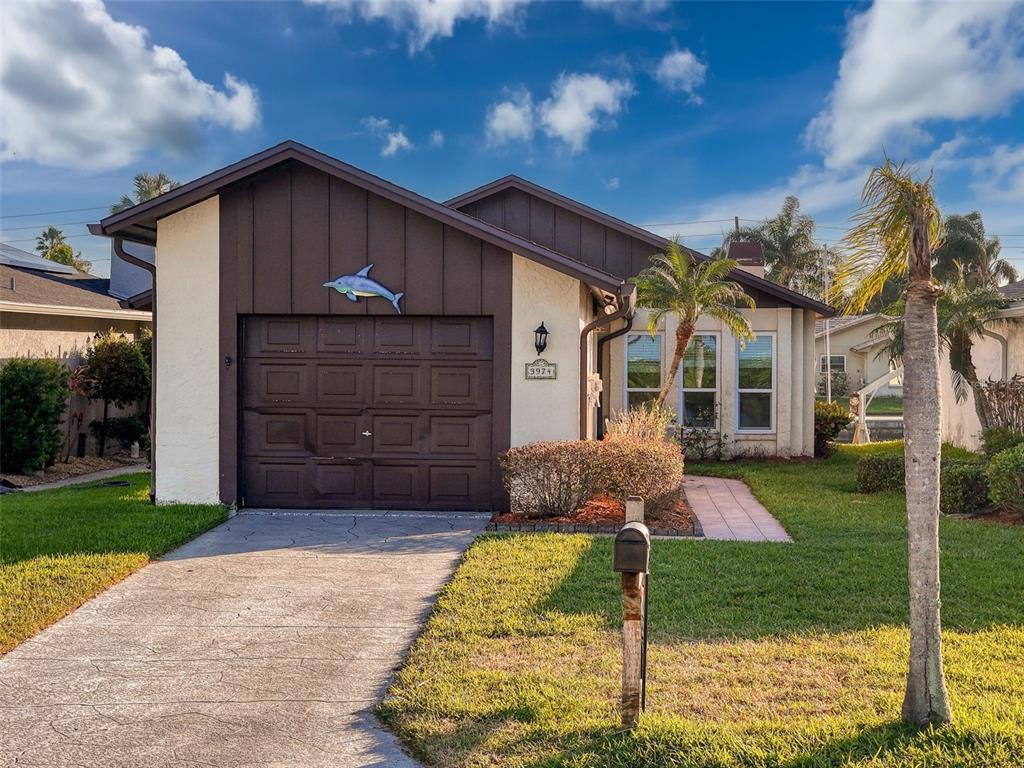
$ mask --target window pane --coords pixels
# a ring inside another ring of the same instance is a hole
[[[683,365],[683,387],[688,388],[716,388],[716,349],[717,341],[715,336],[707,335],[697,335],[691,339],[684,354]]]
[[[627,388],[661,388],[661,351],[660,336],[639,335],[630,337],[627,342]]]
[[[739,393],[739,429],[771,429],[771,393]]]
[[[846,359],[844,355],[831,355],[831,368],[833,372],[840,371],[845,372],[845,363]],[[826,358],[823,354],[820,357],[820,373],[827,373]]]
[[[685,392],[683,396],[683,422],[685,426],[714,427],[716,422],[715,405],[715,392]]]
[[[757,336],[754,340],[747,342],[744,348],[739,351],[739,389],[770,389],[772,385],[772,336]]]
[[[627,407],[632,408],[640,406],[655,400],[659,392],[651,391],[631,391],[627,393]]]

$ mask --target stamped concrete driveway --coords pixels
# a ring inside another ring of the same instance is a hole
[[[121,767],[258,766],[413,766],[391,735],[379,727],[371,711],[429,611],[435,595],[451,575],[462,552],[487,522],[484,516],[398,513],[312,514],[252,512],[239,515],[132,576],[0,659],[0,765]]]

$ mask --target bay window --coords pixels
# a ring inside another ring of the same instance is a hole
[[[742,347],[738,345],[737,360],[737,429],[741,432],[772,432],[774,427],[775,337],[769,333],[756,336]]]

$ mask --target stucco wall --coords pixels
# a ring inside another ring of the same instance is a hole
[[[149,324],[133,320],[120,320],[97,318],[60,316],[29,313],[3,312],[0,316],[0,360],[22,357],[35,357],[70,361],[74,363],[82,358],[91,339],[98,334],[111,330],[132,339],[136,337],[141,327]]]
[[[878,355],[884,344],[884,340],[876,340],[873,334],[874,330],[885,323],[885,319],[877,319],[836,331],[830,333],[830,346],[832,355],[845,355],[847,371],[851,391],[859,388],[886,374],[890,367],[887,354]],[[878,391],[882,395],[902,395],[902,386],[898,379]],[[815,360],[820,362],[820,357],[825,354],[825,341],[823,336],[815,340]],[[870,348],[862,350],[852,349],[865,344],[871,344]]]
[[[218,385],[219,237],[219,200],[215,197],[158,221],[157,283],[158,299],[157,341],[156,444],[156,495],[158,502],[217,503],[219,496],[219,389]]]
[[[727,451],[732,455],[754,454],[788,457],[813,453],[813,384],[814,380],[813,337],[814,315],[808,312],[786,308],[744,310],[755,333],[775,334],[775,389],[772,432],[738,432],[737,427],[737,349],[736,338],[716,320],[705,316],[698,320],[697,333],[716,334],[719,339],[717,394],[720,428],[727,436]],[[626,336],[610,341],[610,365],[604,376],[604,387],[608,395],[608,417],[625,408],[625,358]],[[666,375],[673,348],[676,322],[671,316],[662,325],[662,374]],[[640,309],[634,322],[634,332],[644,332],[646,328],[646,312]],[[680,379],[667,401],[678,409]]]
[[[512,324],[511,446],[542,440],[579,439],[579,332],[588,320],[584,314],[588,306],[580,281],[513,254],[512,285]],[[538,357],[534,347],[534,330],[542,321],[550,334],[547,348],[541,357],[558,365],[556,380],[525,380],[525,365]]]
[[[988,378],[1001,379],[1024,373],[1024,316],[990,321],[985,328],[1005,340],[1005,346],[998,339],[987,336],[975,340],[972,352],[972,357],[980,379],[984,380]],[[940,378],[942,411],[941,418],[942,440],[973,450],[980,448],[980,424],[976,414],[973,395],[968,389],[965,401],[957,402],[954,393],[948,353],[943,353],[940,363]]]

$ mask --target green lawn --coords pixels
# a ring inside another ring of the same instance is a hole
[[[856,453],[899,450],[899,445],[845,447],[824,463],[732,463],[691,467],[691,471],[743,477],[795,538],[792,544],[657,540],[652,553],[649,710],[633,733],[618,730],[620,594],[611,566],[610,539],[563,535],[494,535],[477,540],[447,589],[378,712],[415,754],[432,766],[751,766],[1019,767],[1024,743],[1024,528],[961,520],[942,520],[944,632],[947,676],[956,720],[952,727],[918,732],[898,723],[907,655],[906,537],[903,498],[896,494],[858,495],[853,488]]]
[[[128,487],[89,485],[35,493],[8,494],[0,497],[0,653],[5,652],[161,554],[185,542],[226,518],[226,510],[220,506],[181,505],[155,506],[149,503],[149,474],[127,475]]]
[[[887,395],[885,396],[875,396],[868,405],[868,415],[877,416],[898,416],[903,414],[903,397]],[[836,397],[832,399],[848,409],[849,407],[849,397]],[[819,396],[817,400],[824,400],[824,396]]]

